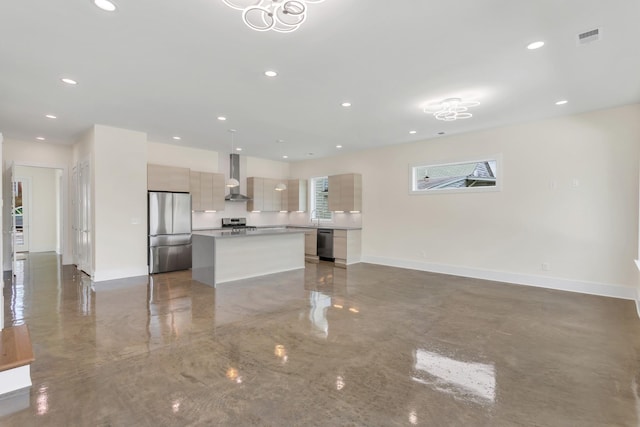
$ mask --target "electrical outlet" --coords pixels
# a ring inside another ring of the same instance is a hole
[[[549,271],[551,270],[551,266],[550,263],[546,262],[545,262],[541,264],[541,269],[544,271]]]

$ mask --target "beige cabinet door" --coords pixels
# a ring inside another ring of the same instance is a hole
[[[328,176],[328,207],[330,211],[339,211],[343,210],[341,204],[341,189],[342,181],[340,175]]]
[[[190,192],[190,184],[191,176],[190,169],[184,168],[151,164],[147,164],[147,187],[149,191],[155,191]]]
[[[264,179],[256,177],[247,177],[247,196],[252,199],[247,202],[247,211],[264,211]]]
[[[329,210],[346,212],[355,211],[361,211],[362,207],[362,179],[360,174],[342,174],[328,177],[329,183],[329,189],[328,200]]]
[[[213,199],[212,210],[221,211],[225,211],[225,183],[224,174],[218,173],[213,173],[212,176],[213,187],[212,191],[213,195]]]
[[[211,173],[201,172],[201,206],[202,210],[214,210],[213,201],[213,174]]]
[[[362,190],[361,183],[361,174],[345,174],[340,176],[341,186],[341,210],[346,211],[360,211],[361,209]]]
[[[192,171],[190,173],[190,190],[192,201],[192,211],[198,211],[202,210],[201,205],[201,182],[200,178],[201,178],[200,172]]]
[[[333,241],[333,253],[335,259],[344,260],[346,261],[347,257],[347,232],[344,230],[334,230]]]
[[[317,230],[315,229],[305,231],[305,255],[317,256]]]
[[[288,180],[287,185],[287,210],[290,212],[294,212],[298,211],[302,212],[307,210],[307,180]]]

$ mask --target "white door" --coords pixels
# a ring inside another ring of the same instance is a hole
[[[26,178],[16,177],[12,169],[12,195],[13,199],[12,208],[13,240],[15,252],[25,252],[29,251],[30,210],[30,181]]]
[[[16,264],[16,219],[14,213],[16,209],[16,202],[15,204],[16,197],[15,174],[15,165],[12,161],[10,171],[11,193],[11,230],[10,232],[11,267],[14,277],[17,271]]]
[[[78,266],[81,270],[90,275],[92,274],[91,235],[92,224],[91,223],[91,173],[89,160],[84,160],[78,164],[78,181],[79,185],[78,198],[79,231]]]

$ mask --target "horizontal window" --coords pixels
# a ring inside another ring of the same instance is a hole
[[[501,190],[500,170],[501,166],[500,155],[486,159],[437,164],[422,164],[410,166],[410,194],[418,194],[450,192],[495,191]]]

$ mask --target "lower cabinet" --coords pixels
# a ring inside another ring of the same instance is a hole
[[[317,229],[305,229],[305,259],[306,261],[318,263],[319,262],[319,258],[317,254]]]
[[[334,230],[333,239],[333,253],[335,260],[335,266],[344,268],[348,265],[360,262],[361,256],[361,230]]]
[[[313,228],[304,228],[288,227],[294,229],[304,230],[305,234],[305,261],[310,262],[317,263],[319,262],[319,258],[317,254],[317,229]]]

